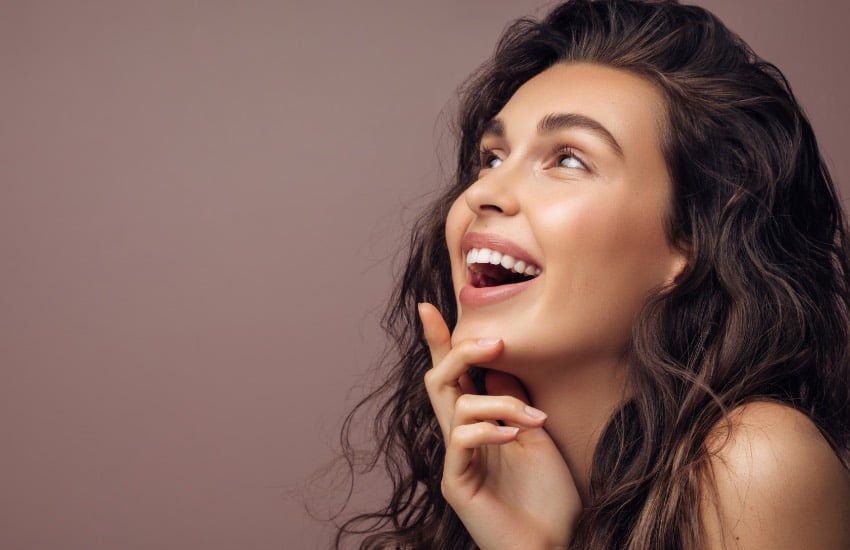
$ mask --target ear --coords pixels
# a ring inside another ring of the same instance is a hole
[[[681,252],[677,250],[673,254],[668,274],[665,280],[665,285],[672,287],[677,285],[680,281],[684,273],[688,266],[688,256],[687,252]]]

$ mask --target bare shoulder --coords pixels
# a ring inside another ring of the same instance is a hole
[[[787,405],[766,401],[757,401],[741,406],[730,412],[730,424],[720,422],[705,444],[710,458],[709,474],[712,480],[706,483],[701,492],[701,516],[708,538],[708,549],[827,549],[850,548],[850,475],[813,421],[805,414]]]

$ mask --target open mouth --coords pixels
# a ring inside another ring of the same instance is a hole
[[[498,246],[508,249],[504,252],[487,247],[466,249],[462,251],[467,273],[467,284],[460,289],[458,296],[459,301],[464,307],[475,308],[484,307],[507,301],[535,286],[534,280],[541,276],[543,270],[519,246],[504,239],[475,237],[476,233],[469,233],[465,240],[472,245],[495,242]]]
[[[521,274],[503,267],[499,264],[479,263],[468,264],[469,280],[469,284],[476,288],[480,288],[507,285],[524,282],[537,277],[539,275],[529,275]]]
[[[488,262],[484,263],[473,262],[467,264],[469,275],[469,284],[476,288],[483,288],[487,287],[508,285],[525,282],[535,278],[541,273],[539,269],[531,268],[530,271],[537,271],[533,275],[526,273],[519,273],[514,269],[508,269],[500,263],[494,264]]]

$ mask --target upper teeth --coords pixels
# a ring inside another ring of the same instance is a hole
[[[532,276],[538,275],[542,270],[538,267],[532,264],[528,264],[522,260],[517,261],[514,257],[497,251],[486,248],[474,248],[469,250],[466,256],[466,262],[468,266],[475,263],[487,263],[495,265],[500,265],[506,269],[522,274]]]

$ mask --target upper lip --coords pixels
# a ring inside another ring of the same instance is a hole
[[[518,244],[503,236],[491,233],[473,232],[466,233],[461,242],[461,249],[465,263],[470,248],[486,248],[510,255],[517,261],[521,260],[528,264],[532,264],[542,269],[542,264],[523,248]]]

